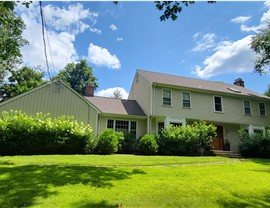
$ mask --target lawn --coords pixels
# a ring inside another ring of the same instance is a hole
[[[147,156],[119,155],[102,156],[98,155],[51,155],[47,156],[26,156],[0,157],[0,208],[22,207],[67,208],[71,207],[80,208],[98,207],[109,208],[122,207],[126,208],[131,207],[208,207],[270,207],[270,160],[256,159],[232,159],[217,157],[177,157]]]

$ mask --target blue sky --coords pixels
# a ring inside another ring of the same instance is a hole
[[[125,99],[131,86],[136,69],[141,69],[201,79],[231,83],[237,78],[241,77],[245,82],[246,87],[257,92],[262,93],[266,90],[270,80],[269,74],[263,76],[253,73],[254,60],[256,56],[249,46],[252,35],[258,33],[259,29],[265,27],[267,19],[270,18],[270,2],[259,1],[255,2],[225,2],[219,1],[213,5],[205,2],[198,2],[182,10],[177,21],[168,20],[160,23],[159,17],[162,13],[156,9],[153,2],[119,2],[118,6],[110,2],[77,2],[73,1],[65,2],[43,2],[43,7],[46,23],[46,37],[50,69],[50,73],[54,75],[69,62],[77,62],[81,59],[86,59],[89,65],[93,67],[94,75],[98,78],[99,86],[95,94],[102,96],[111,96],[113,91],[119,87]],[[22,48],[24,64],[34,67],[40,65],[46,72],[42,39],[40,17],[38,2],[33,2],[29,10],[19,5],[16,12],[25,20],[26,28],[23,35],[31,44]]]

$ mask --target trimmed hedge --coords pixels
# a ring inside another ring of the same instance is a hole
[[[270,130],[267,130],[266,135],[254,134],[249,135],[244,129],[242,129],[238,132],[240,133],[241,142],[239,146],[239,152],[240,152],[242,156],[247,157],[266,158],[270,158]]]
[[[161,132],[160,136],[157,141],[159,147],[158,154],[165,155],[194,155],[198,154],[198,149],[202,148],[206,150],[212,149],[212,141],[216,135],[216,127],[212,124],[207,124],[204,120],[199,122],[195,122],[191,125],[181,126],[176,127],[172,125],[166,128]]]
[[[153,155],[157,153],[158,149],[158,145],[156,139],[156,135],[151,134],[147,134],[145,135],[140,139],[139,144],[139,151],[141,154],[148,155]]]
[[[66,116],[62,116],[51,119],[50,114],[37,113],[34,117],[20,111],[14,111],[12,110],[8,112],[2,112],[0,116],[0,155],[21,155],[44,154],[85,154],[87,146],[90,149],[94,142],[94,135],[91,127],[82,123],[78,123],[73,117]]]

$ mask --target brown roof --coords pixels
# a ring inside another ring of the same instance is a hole
[[[213,91],[232,94],[236,95],[240,95],[254,97],[266,98],[268,99],[270,98],[266,96],[255,92],[243,87],[234,85],[232,84],[228,84],[220,82],[209,81],[198,79],[184,77],[180,76],[165,74],[163,73],[153,72],[142,70],[137,70],[137,72],[141,74],[153,83],[169,85],[183,87],[196,89],[201,90]]]
[[[130,100],[118,99],[102,97],[95,96],[93,97],[84,97],[95,106],[103,113],[113,114],[124,115],[131,115],[142,116],[146,116],[145,114],[139,105],[135,100]]]

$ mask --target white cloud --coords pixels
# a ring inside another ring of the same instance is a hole
[[[94,33],[101,34],[101,30],[100,30],[96,28],[90,28],[89,30]]]
[[[121,92],[122,98],[122,99],[126,99],[128,98],[128,94],[129,94],[124,88],[120,87],[116,87],[112,88],[104,89],[102,90],[97,92],[96,94],[97,96],[108,97],[113,97],[113,91],[114,93],[117,89]]]
[[[196,45],[192,50],[192,51],[197,52],[202,52],[208,49],[210,49],[214,47],[215,46],[215,42],[216,36],[214,33],[208,33],[202,36],[198,33],[197,33],[193,35],[193,39],[196,41]]]
[[[116,31],[117,29],[117,27],[113,24],[112,24],[109,26],[111,30]]]
[[[108,49],[100,47],[91,43],[90,44],[88,50],[88,60],[98,66],[105,66],[109,68],[116,69],[120,69],[121,67],[120,61],[119,60],[116,55],[112,55],[108,50]]]
[[[116,40],[119,41],[123,41],[123,40],[122,36],[121,38],[117,38]]]
[[[253,65],[252,61],[255,60],[256,56],[254,52],[250,48],[250,44],[252,39],[251,35],[240,40],[233,42],[222,42],[218,47],[216,52],[212,55],[204,60],[203,67],[198,65],[195,66],[195,74],[200,77],[204,78],[208,78],[217,75],[227,73],[235,73],[249,72],[253,71]]]
[[[237,17],[231,20],[231,22],[235,23],[242,24],[246,23],[251,17],[252,16],[240,16],[238,17]]]
[[[95,24],[98,14],[83,8],[82,4],[76,3],[78,4],[71,4],[67,7],[60,7],[49,5],[44,6],[44,14],[46,22],[46,32],[45,34],[48,59],[49,59],[50,70],[54,69],[57,71],[65,67],[67,63],[78,61],[78,56],[74,44],[77,34],[82,33],[86,30],[93,28],[88,23]],[[23,33],[23,37],[29,41],[29,45],[23,47],[21,50],[23,57],[23,64],[33,67],[40,65],[43,70],[45,70],[46,66],[42,36],[41,29],[41,22],[38,2],[33,2],[28,9],[20,4],[16,7],[16,11],[23,19],[26,25],[26,28]]]

